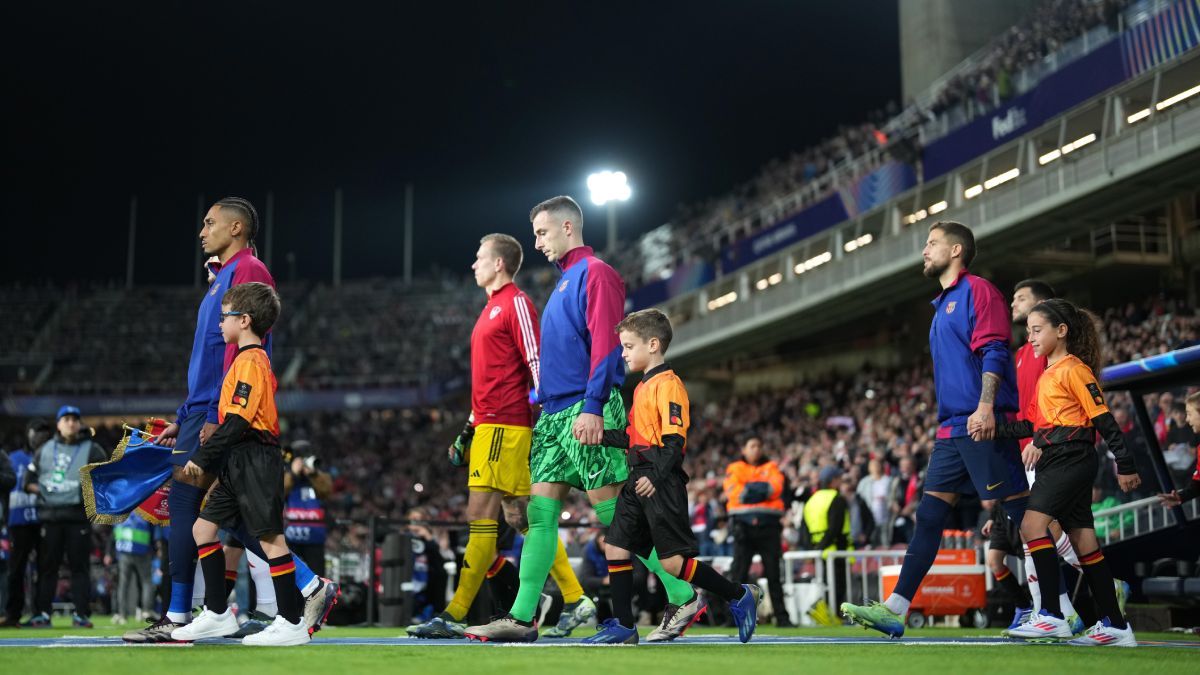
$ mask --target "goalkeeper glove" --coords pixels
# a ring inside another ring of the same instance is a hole
[[[462,466],[466,464],[468,459],[468,453],[473,436],[475,431],[473,423],[469,420],[465,425],[463,429],[452,444],[449,453],[449,459],[451,464],[455,466]]]

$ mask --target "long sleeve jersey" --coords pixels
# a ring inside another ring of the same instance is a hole
[[[492,293],[472,331],[471,342],[472,411],[475,424],[502,424],[518,426],[531,426],[532,420],[529,393],[531,387],[537,388],[540,375],[539,343],[540,333],[536,313],[530,300],[515,284],[509,283]]]
[[[1007,414],[1017,412],[1019,404],[1015,373],[1009,348],[1011,337],[1010,311],[1003,297],[993,284],[963,269],[953,284],[943,290],[932,302],[934,313],[930,331],[930,346],[934,367],[935,388],[938,406],[939,439],[967,436],[966,423],[968,418],[978,407],[982,386],[982,373],[993,373],[1001,379],[994,402],[994,412],[998,420],[1003,420]]]
[[[541,362],[552,366],[541,370],[538,400],[546,413],[554,413],[569,408],[583,399],[583,412],[601,416],[613,389],[623,383],[624,369],[618,337],[614,329],[624,316],[625,286],[617,272],[594,255],[590,247],[582,246],[567,252],[557,263],[562,275],[547,303],[541,321]]]
[[[230,287],[249,282],[261,282],[275,288],[275,282],[264,264],[247,248],[236,253],[220,267],[198,310],[196,330],[188,370],[188,397],[176,413],[179,421],[196,411],[203,410],[207,412],[206,422],[218,423],[218,402],[223,376],[237,353],[237,346],[225,344],[220,328],[221,308],[224,295]],[[268,356],[271,352],[271,338],[269,333],[264,342]]]

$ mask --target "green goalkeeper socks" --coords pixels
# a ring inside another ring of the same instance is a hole
[[[646,567],[658,577],[666,593],[669,603],[679,606],[686,604],[693,599],[695,592],[690,584],[666,572],[663,568],[655,551],[651,551],[649,558],[638,557]],[[607,528],[610,524],[614,516],[617,498],[611,499],[594,505],[594,509],[600,522]]]
[[[561,501],[535,495],[530,498],[527,512],[529,527],[522,550],[519,572],[520,586],[510,613],[514,618],[523,621],[532,621],[558,547],[557,521],[562,510]]]

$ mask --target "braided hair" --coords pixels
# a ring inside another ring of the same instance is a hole
[[[1090,311],[1080,308],[1061,298],[1054,298],[1041,301],[1030,312],[1037,312],[1047,319],[1053,326],[1066,325],[1068,330],[1066,335],[1067,351],[1078,358],[1095,373],[1099,372],[1101,364],[1101,342],[1098,327],[1099,319]]]
[[[215,204],[223,209],[229,209],[235,212],[235,217],[243,222],[247,228],[247,242],[257,256],[257,250],[254,242],[260,226],[257,210],[249,200],[239,197],[224,197]]]

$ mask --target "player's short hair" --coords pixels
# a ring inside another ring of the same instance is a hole
[[[231,311],[243,312],[251,317],[251,330],[256,336],[263,338],[277,320],[281,309],[280,299],[276,291],[268,285],[260,282],[248,282],[231,287],[222,298],[222,306],[229,306]]]
[[[967,226],[955,221],[937,221],[929,227],[930,232],[936,229],[941,230],[954,243],[961,245],[962,249],[961,256],[964,267],[969,267],[973,261],[976,253],[976,247],[973,233]]]
[[[1038,279],[1026,279],[1019,282],[1014,286],[1013,290],[1014,294],[1024,288],[1028,288],[1031,294],[1039,301],[1050,299],[1057,297],[1054,288],[1047,283]]]
[[[1186,406],[1192,407],[1200,410],[1200,390],[1187,396],[1185,400]]]
[[[523,248],[517,239],[507,234],[499,233],[494,233],[483,236],[480,241],[481,244],[489,244],[494,255],[503,260],[506,271],[513,276],[517,274],[523,262]]]
[[[538,214],[545,211],[555,218],[561,221],[570,221],[575,224],[576,228],[583,228],[583,216],[581,208],[577,201],[569,196],[561,195],[544,200],[536,205],[530,212],[529,217],[531,224]]]
[[[222,211],[229,210],[233,213],[234,218],[241,221],[246,226],[248,242],[253,242],[257,236],[260,225],[257,211],[249,200],[239,197],[225,197],[214,204],[220,207]]]
[[[661,353],[665,355],[673,336],[673,330],[669,319],[661,310],[651,308],[630,313],[616,326],[616,332],[628,331],[647,341],[656,337],[660,343]]]

